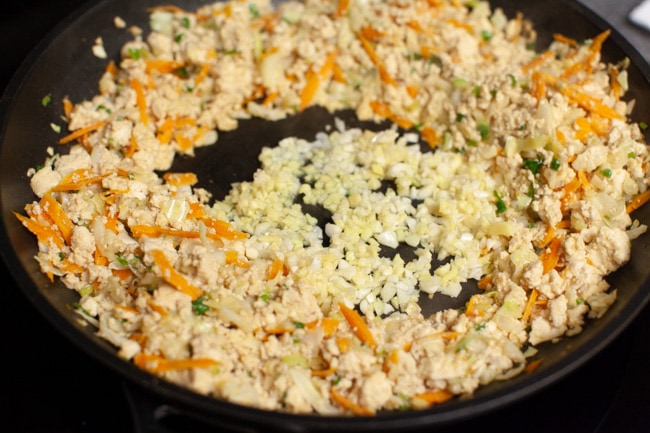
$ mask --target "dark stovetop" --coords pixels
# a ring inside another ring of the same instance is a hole
[[[0,302],[3,312],[0,316],[1,329],[5,329],[0,351],[5,373],[1,386],[0,432],[67,433],[192,432],[196,433],[214,431],[204,425],[176,419],[160,423],[156,428],[147,430],[140,421],[141,410],[134,412],[128,401],[138,390],[96,360],[91,358],[51,327],[29,303],[14,283],[4,264],[0,262],[0,280],[6,282],[0,292]],[[514,404],[441,431],[448,433],[474,431],[479,428],[499,429],[505,432],[552,433],[650,433],[650,351],[648,341],[650,334],[650,305],[642,313],[623,334],[598,355],[572,374],[533,396]],[[29,51],[62,19],[81,4],[83,0],[10,0],[4,4],[0,20],[0,51],[2,58],[0,73],[0,92],[4,89],[13,72]],[[616,1],[619,16],[607,16],[623,33],[630,32],[639,37],[635,29],[627,28],[622,17],[637,0]],[[583,0],[588,4],[608,6],[601,0]],[[648,45],[636,44],[640,51]]]

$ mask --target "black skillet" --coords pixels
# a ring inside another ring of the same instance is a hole
[[[634,243],[631,262],[608,279],[618,290],[618,300],[604,318],[589,323],[582,334],[554,344],[540,346],[540,356],[544,361],[537,371],[481,388],[472,399],[452,401],[426,411],[382,414],[374,418],[296,416],[256,410],[201,396],[162,381],[119,359],[113,347],[94,336],[92,328],[80,326],[69,305],[76,300],[74,294],[59,283],[52,284],[41,274],[33,257],[36,251],[35,240],[18,223],[11,213],[33,199],[26,175],[27,168],[36,166],[44,160],[47,146],[54,146],[58,136],[50,127],[51,122],[58,123],[60,104],[41,105],[42,97],[49,94],[56,103],[67,94],[74,102],[89,97],[97,92],[97,81],[106,62],[92,56],[90,48],[96,36],[102,36],[110,56],[116,59],[118,50],[129,37],[124,30],[115,29],[111,20],[117,15],[148,30],[146,7],[162,3],[152,0],[133,2],[126,0],[112,0],[92,3],[67,21],[33,52],[11,82],[0,104],[0,203],[2,211],[0,239],[4,260],[24,294],[34,306],[59,332],[86,352],[135,385],[147,390],[172,407],[185,408],[211,425],[244,431],[389,431],[438,427],[501,408],[539,391],[575,370],[599,352],[623,331],[648,301],[650,294],[648,281],[650,252],[647,234]],[[222,134],[219,146],[200,150],[196,158],[177,158],[175,169],[191,169],[199,174],[202,184],[219,197],[228,189],[231,182],[248,179],[257,165],[257,152],[262,145],[274,145],[282,136],[297,135],[310,138],[334,118],[322,110],[312,109],[297,117],[280,122],[245,121],[237,132]],[[547,46],[553,33],[561,33],[578,40],[592,37],[607,27],[603,22],[579,4],[562,0],[527,2],[501,0],[492,3],[502,6],[510,17],[520,10],[533,21],[539,34],[539,47]],[[631,58],[629,98],[636,99],[634,120],[650,120],[650,85],[647,80],[649,69],[641,57],[618,33],[614,32],[603,48],[607,60],[617,61],[626,56]],[[633,215],[644,223],[650,223],[650,208],[644,208]],[[447,302],[439,297],[427,309],[441,308]],[[185,1],[182,6],[190,10],[202,2]],[[349,113],[342,113],[350,125],[356,123]],[[462,304],[466,295],[457,301]]]

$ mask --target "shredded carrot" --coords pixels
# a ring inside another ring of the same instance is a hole
[[[206,217],[207,215],[203,205],[200,203],[192,202],[194,203],[190,203],[190,209],[186,217],[189,219],[202,219]]]
[[[340,322],[337,319],[325,317],[308,323],[305,326],[309,329],[313,329],[320,326],[323,330],[326,337],[332,336],[335,332]]]
[[[542,65],[546,61],[552,57],[553,57],[553,52],[547,51],[537,56],[530,62],[522,66],[522,72],[528,72]]]
[[[575,40],[564,35],[558,33],[554,33],[553,36],[554,40],[564,43],[571,46],[577,46],[578,42]]]
[[[278,92],[272,92],[268,94],[267,94],[263,101],[262,100],[262,105],[268,106],[272,104],[280,95],[280,93]]]
[[[198,182],[198,178],[196,174],[191,172],[175,173],[168,172],[163,175],[163,179],[169,184],[175,186],[190,186],[194,185]]]
[[[332,367],[329,368],[321,370],[313,370],[311,371],[311,375],[315,377],[325,378],[332,375],[332,374],[336,373],[336,369]]]
[[[173,137],[175,124],[175,120],[173,118],[167,117],[159,128],[156,137],[161,144],[166,144],[170,143]]]
[[[249,267],[251,265],[247,262],[239,258],[239,254],[235,251],[230,250],[225,252],[226,260],[226,264],[233,264],[238,267],[245,268]]]
[[[169,360],[157,355],[137,354],[134,358],[134,363],[141,368],[142,368],[154,373],[160,373],[170,371],[197,368],[207,368],[217,366],[218,362],[209,358],[203,358],[183,359]]]
[[[347,80],[343,71],[339,65],[338,63],[335,63],[333,67],[332,74],[332,79],[337,82],[339,83],[343,83],[343,84],[347,83]]]
[[[493,279],[493,278],[492,274],[489,274],[484,276],[478,281],[478,285],[477,283],[479,289],[484,290],[490,285]]]
[[[146,127],[149,123],[149,116],[147,111],[147,107],[146,98],[142,84],[138,78],[133,78],[131,81],[131,88],[135,91],[136,97],[136,105],[139,111],[140,115],[140,120]]]
[[[595,113],[607,119],[622,119],[623,116],[611,107],[607,106],[601,101],[594,97],[583,92],[575,86],[568,85],[570,86],[563,86],[560,88],[561,92],[573,102],[590,112]]]
[[[267,271],[267,279],[272,280],[280,273],[285,276],[288,274],[288,268],[285,263],[281,260],[276,258],[269,267]]]
[[[554,226],[549,226],[546,231],[544,237],[537,243],[537,247],[542,248],[544,248],[549,245],[549,244],[555,237],[556,230]]]
[[[445,22],[457,28],[465,29],[467,31],[471,33],[473,33],[473,27],[469,24],[462,22],[452,18],[448,19],[446,19]]]
[[[13,213],[19,221],[31,232],[37,237],[38,242],[45,244],[52,242],[59,248],[61,248],[65,245],[65,241],[58,230],[55,230],[48,226],[40,223],[34,219],[26,217],[16,212]]]
[[[477,307],[480,303],[481,295],[478,294],[471,296],[467,304],[465,312],[466,315],[472,317],[482,317],[485,313],[484,308]]]
[[[635,196],[626,207],[626,211],[628,214],[633,212],[638,209],[650,200],[650,190],[647,190]]]
[[[67,260],[62,260],[59,266],[59,268],[65,272],[76,274],[82,273],[85,269],[81,266],[74,263],[70,262]]]
[[[320,85],[320,78],[317,73],[310,69],[307,73],[306,78],[306,83],[301,93],[300,98],[299,111],[303,111],[312,101]]]
[[[51,189],[51,192],[76,191],[85,186],[100,182],[109,174],[93,176],[88,176],[88,170],[84,169],[80,169],[72,172],[65,176],[58,185]]]
[[[397,364],[399,363],[399,352],[401,352],[397,349],[393,349],[389,354],[386,359],[389,362],[396,365]]]
[[[543,268],[543,273],[546,274],[557,266],[559,261],[560,255],[560,249],[562,242],[561,237],[554,237],[545,250],[540,258],[542,262]]]
[[[365,344],[374,349],[376,348],[377,344],[370,330],[365,322],[356,310],[351,309],[347,307],[342,303],[339,303],[339,307],[343,315],[351,327],[356,336]]]
[[[344,409],[351,412],[356,415],[367,416],[374,415],[375,411],[365,408],[346,397],[338,393],[335,389],[331,389],[331,395],[332,399]]]
[[[395,81],[392,77],[387,71],[381,60],[373,47],[368,39],[361,33],[357,33],[357,37],[358,37],[361,43],[364,50],[369,57],[372,62],[378,70],[381,79],[383,83],[390,85],[396,85]]]
[[[135,137],[135,135],[131,135],[129,142],[129,144],[124,151],[124,157],[127,158],[131,158],[135,153],[138,149],[138,145],[137,140]]]
[[[419,88],[416,86],[410,85],[405,87],[408,95],[412,98],[414,98],[418,95],[419,91]]]
[[[108,123],[105,121],[97,121],[83,128],[78,129],[66,136],[62,138],[58,141],[58,144],[66,144],[75,140],[89,133],[99,129]]]
[[[618,68],[613,65],[609,67],[610,79],[610,85],[612,92],[612,94],[616,100],[620,99],[624,92],[623,88],[619,80],[619,72]]]
[[[113,275],[124,281],[129,279],[133,276],[133,272],[129,269],[112,269],[111,271]]]
[[[412,122],[406,119],[401,118],[393,114],[388,103],[380,101],[374,100],[369,103],[370,106],[374,113],[383,118],[388,119],[400,127],[405,129],[409,129],[413,126]]]
[[[524,367],[524,371],[528,373],[532,373],[532,372],[536,371],[542,362],[541,358],[536,360],[531,361]]]
[[[66,96],[67,97],[64,97],[62,101],[64,116],[69,119],[74,107],[70,99]]]
[[[94,263],[99,266],[107,266],[108,264],[108,259],[96,248],[94,252]]]
[[[299,110],[302,111],[310,105],[323,81],[331,74],[334,68],[337,52],[332,50],[328,55],[323,65],[318,72],[314,72],[312,69],[308,70],[306,84],[301,93],[301,99],[299,107]]]
[[[544,98],[546,94],[546,82],[543,78],[543,75],[538,71],[534,71],[531,77],[532,85],[532,94],[535,98],[538,104]]]
[[[135,308],[127,305],[121,304],[116,304],[115,303],[114,308],[131,313],[135,314],[139,314],[139,311]]]
[[[59,203],[52,195],[48,193],[43,196],[40,202],[42,208],[50,217],[55,223],[62,235],[65,241],[69,246],[72,235],[74,229],[74,225]]]
[[[349,7],[350,1],[348,0],[339,0],[335,15],[337,17],[341,17],[345,15]]]
[[[337,346],[338,348],[341,353],[346,353],[350,348],[350,341],[348,338],[344,337],[340,337],[336,339]]]
[[[436,130],[428,126],[424,126],[421,131],[421,136],[430,147],[433,148],[437,147],[441,140],[439,135]]]
[[[195,301],[202,293],[201,289],[192,285],[179,273],[175,270],[162,251],[158,250],[152,250],[151,254],[155,264],[159,267],[164,280],[182,292],[190,296]]]
[[[206,226],[214,230],[216,235],[221,238],[232,240],[244,239],[247,238],[247,234],[243,232],[233,229],[231,225],[224,221],[216,219],[204,219],[203,222]]]
[[[601,51],[603,43],[604,43],[611,33],[611,29],[608,29],[602,32],[594,38],[593,39],[589,49],[591,52],[596,53]]]
[[[525,306],[521,319],[522,322],[527,323],[532,313],[532,310],[536,302],[537,298],[539,294],[537,290],[533,289],[530,294]]]
[[[442,403],[449,400],[453,397],[452,393],[446,390],[432,390],[434,391],[429,391],[415,395],[414,398],[422,400],[431,405],[436,404]]]
[[[118,71],[118,69],[114,60],[110,60],[107,65],[105,69],[105,73],[107,73],[113,76],[114,77],[117,75]]]
[[[154,59],[146,60],[145,65],[145,70],[148,74],[153,71],[157,71],[163,73],[170,73],[184,66],[179,62],[168,60]]]
[[[360,33],[363,37],[369,41],[374,42],[375,42],[379,39],[384,36],[384,33],[378,30],[371,26],[367,25],[365,26],[364,26],[360,29]]]

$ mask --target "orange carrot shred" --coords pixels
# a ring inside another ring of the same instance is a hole
[[[478,288],[483,290],[487,289],[487,288],[492,281],[493,277],[491,274],[490,274],[483,276],[478,282]]]
[[[351,412],[356,415],[367,416],[374,415],[374,411],[366,408],[354,402],[348,398],[338,393],[335,389],[331,389],[331,395],[332,399],[344,409]]]
[[[51,240],[57,247],[61,248],[64,246],[65,242],[59,231],[40,223],[34,219],[26,217],[16,212],[13,213],[19,221],[32,233],[37,236],[37,240],[44,244],[48,244]]]
[[[368,39],[361,33],[357,33],[357,36],[361,43],[364,50],[372,62],[377,68],[380,75],[381,80],[386,84],[395,86],[397,84],[390,74],[386,71],[385,67],[382,62],[375,50]]]
[[[416,398],[424,401],[431,405],[436,404],[442,403],[452,398],[453,394],[446,390],[432,390],[434,391],[429,391],[415,395],[414,398]]]
[[[45,194],[40,201],[41,206],[46,213],[51,217],[61,233],[65,241],[69,246],[72,235],[74,229],[74,225],[57,200],[50,194]]]
[[[536,360],[531,361],[525,366],[524,370],[528,373],[531,373],[538,369],[538,368],[542,362],[541,358]]]
[[[66,136],[62,138],[58,141],[58,144],[66,144],[75,140],[89,133],[99,129],[108,123],[105,121],[97,121],[83,128],[78,129]]]
[[[146,127],[149,123],[149,116],[147,110],[146,95],[145,97],[143,86],[138,78],[133,78],[131,81],[131,88],[135,91],[136,95],[136,105],[139,111],[140,115],[140,120]]]
[[[536,302],[537,298],[539,294],[537,290],[533,289],[530,294],[525,306],[521,319],[522,322],[527,323],[532,313],[532,310]]]
[[[335,332],[340,322],[337,319],[325,317],[324,318],[310,322],[305,325],[308,329],[313,329],[320,326],[323,330],[326,337],[332,336]]]
[[[315,377],[325,378],[332,375],[332,374],[336,373],[336,369],[332,367],[322,370],[313,370],[311,371],[311,375]]]
[[[168,172],[163,175],[163,179],[169,184],[175,186],[190,186],[195,184],[198,182],[198,178],[196,174],[191,172],[179,173],[174,173]]]
[[[351,309],[339,302],[339,307],[343,315],[351,327],[356,336],[365,344],[374,349],[378,346],[369,328],[363,319],[356,310]]]
[[[626,207],[626,211],[628,214],[638,209],[650,200],[650,190],[647,190],[635,196]]]
[[[217,366],[218,362],[212,359],[208,358],[179,359],[175,360],[168,360],[160,356],[143,354],[139,354],[134,357],[134,363],[142,368],[155,373],[195,368],[207,368]]]
[[[350,1],[348,0],[339,0],[339,1],[335,15],[337,16],[335,17],[341,17],[345,15],[349,6]]]
[[[556,267],[559,261],[559,254],[562,241],[558,236],[553,239],[545,250],[541,257],[543,268],[544,275]]]
[[[182,292],[190,296],[195,301],[202,293],[201,289],[190,284],[179,272],[175,270],[162,251],[158,250],[152,250],[151,254],[155,264],[159,267],[164,280]]]

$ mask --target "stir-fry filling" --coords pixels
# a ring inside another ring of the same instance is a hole
[[[77,103],[63,100],[68,132],[40,168],[29,171],[36,199],[15,215],[38,239],[37,259],[43,272],[80,294],[75,309],[117,348],[120,356],[159,376],[203,394],[262,409],[301,413],[373,415],[376,411],[426,407],[471,394],[480,386],[515,376],[538,365],[535,346],[579,333],[588,318],[602,317],[617,295],[604,278],[629,260],[631,241],[647,229],[629,215],[648,200],[648,148],[641,134],[645,126],[628,120],[633,105],[622,99],[627,89],[627,62],[604,64],[600,53],[609,31],[580,42],[559,34],[543,53],[533,51],[535,32],[521,16],[509,18],[483,1],[435,0],[358,0],[285,2],[275,9],[264,0],[213,3],[191,12],[171,5],[152,9],[149,34],[130,26],[134,38],[122,48],[120,62],[109,61],[95,97]],[[195,174],[168,171],[176,153],[193,155],[197,146],[219,145],[218,132],[235,129],[243,118],[283,119],[316,104],[330,110],[353,109],[360,120],[390,121],[397,126],[377,133],[348,127],[339,120],[311,140],[288,137],[260,154],[261,167],[252,180],[234,184],[225,198],[214,201]],[[471,282],[478,287],[463,308],[443,310],[425,318],[417,302],[421,296],[457,298]],[[104,54],[99,40],[92,50]]]

